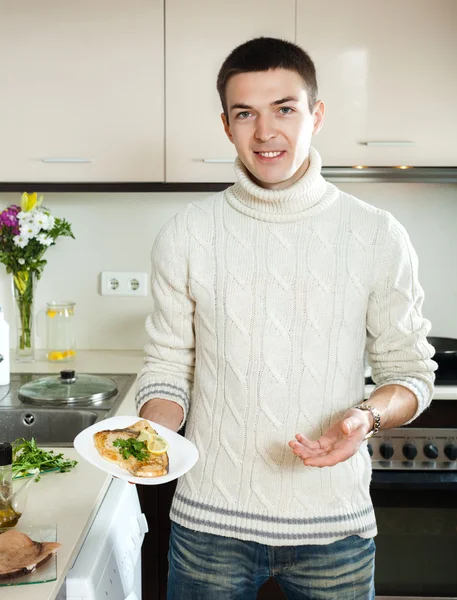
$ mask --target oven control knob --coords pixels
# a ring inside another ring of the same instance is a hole
[[[417,451],[416,446],[412,443],[406,443],[403,447],[403,453],[406,458],[411,461],[414,460],[417,455]]]
[[[449,444],[445,446],[444,451],[444,452],[446,456],[449,460],[453,461],[457,460],[457,446],[453,444]]]
[[[387,460],[391,459],[394,453],[394,450],[392,444],[387,442],[383,442],[380,446],[379,450],[382,457]]]
[[[438,457],[439,453],[438,448],[433,444],[426,444],[424,447],[424,453],[427,458],[431,459],[435,459]]]

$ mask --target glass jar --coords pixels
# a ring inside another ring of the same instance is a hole
[[[74,302],[54,302],[47,302],[46,319],[47,347],[47,359],[52,362],[67,362],[73,360],[76,355],[76,347],[74,321]]]

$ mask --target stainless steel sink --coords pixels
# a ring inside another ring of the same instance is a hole
[[[11,441],[21,437],[30,440],[33,436],[40,446],[57,447],[71,447],[76,436],[84,429],[101,420],[114,415],[137,377],[135,374],[100,374],[113,380],[116,384],[117,392],[114,396],[92,403],[83,404],[76,406],[72,404],[55,406],[45,402],[38,404],[25,401],[19,397],[19,390],[21,386],[33,380],[41,378],[50,374],[11,374],[11,385],[0,387],[0,442]]]
[[[21,409],[17,408],[0,412],[0,441],[11,441],[22,437],[28,439],[34,438],[40,446],[72,446],[74,439],[79,432],[107,416],[105,411],[94,411],[86,409],[39,409],[31,408]]]

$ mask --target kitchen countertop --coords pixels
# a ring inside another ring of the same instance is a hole
[[[56,523],[57,527],[57,539],[62,545],[57,555],[57,581],[27,586],[0,587],[1,600],[54,600],[66,575],[76,557],[107,490],[112,478],[81,459],[76,467],[68,473],[61,474],[51,473],[43,476],[40,482],[31,486],[24,515],[19,523],[40,525]],[[44,352],[38,351],[36,363],[18,363],[11,357],[11,372],[46,373],[56,373],[65,368],[73,368],[77,371],[88,373],[138,373],[143,365],[143,351],[79,351],[75,360],[70,363],[50,363],[45,358]],[[116,413],[118,415],[135,415],[134,398],[134,386],[132,386]],[[440,387],[435,393],[435,399],[457,398],[457,387]],[[79,459],[76,451],[70,447],[60,449],[68,459]],[[368,397],[374,386],[366,386],[364,397]]]
[[[39,482],[30,486],[24,514],[20,521],[21,525],[34,525],[57,524],[57,539],[62,545],[57,554],[57,581],[33,585],[0,587],[0,597],[4,600],[54,600],[67,573],[74,561],[110,484],[111,476],[97,469],[79,457],[73,448],[52,449],[63,453],[66,458],[79,460],[78,465],[68,473],[51,473],[44,475]],[[79,351],[75,360],[70,363],[51,363],[46,360],[43,352],[38,351],[36,363],[17,363],[11,355],[11,371],[26,373],[56,373],[65,368],[74,368],[77,372],[94,373],[139,373],[143,363],[143,351]],[[134,396],[134,386],[132,386],[116,413],[118,415],[135,415]]]

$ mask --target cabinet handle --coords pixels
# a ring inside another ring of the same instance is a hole
[[[44,163],[93,163],[92,159],[86,158],[43,158],[42,161]]]
[[[361,143],[364,144],[368,146],[410,146],[415,145],[415,141],[369,141],[365,142]]]
[[[234,163],[235,159],[223,159],[209,158],[207,159],[203,159],[203,162],[206,163]]]

